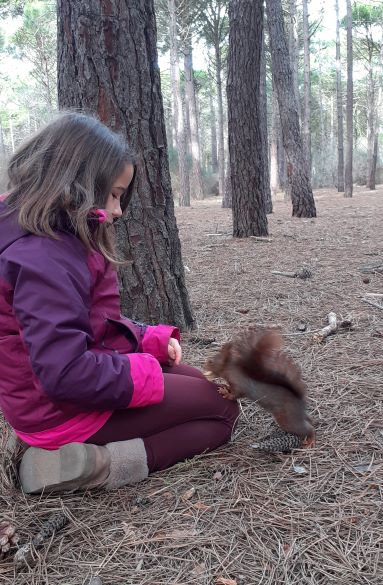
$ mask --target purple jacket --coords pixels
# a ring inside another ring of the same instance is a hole
[[[168,363],[167,347],[170,336],[179,339],[178,329],[167,325],[149,326],[136,323],[120,315],[120,303],[116,271],[100,254],[95,252],[89,254],[79,239],[70,233],[60,232],[58,240],[25,233],[11,216],[5,217],[1,214],[7,206],[0,202],[0,408],[8,422],[16,429],[25,433],[33,433],[56,427],[81,413],[122,409],[131,406],[142,406],[163,400],[163,378],[160,363]]]

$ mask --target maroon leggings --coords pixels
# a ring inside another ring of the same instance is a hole
[[[176,463],[193,457],[194,455],[213,450],[229,440],[239,412],[237,403],[224,399],[218,394],[216,385],[206,380],[201,372],[190,366],[182,365],[163,368],[165,385],[164,400],[159,404],[138,408],[115,411],[103,427],[87,440],[88,443],[103,445],[109,442],[121,441],[136,438],[142,438],[147,452],[148,466],[150,472],[166,469]]]

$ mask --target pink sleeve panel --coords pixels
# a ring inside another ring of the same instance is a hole
[[[161,367],[157,359],[146,353],[136,353],[127,355],[128,359],[129,357],[131,378],[133,383],[133,393],[128,408],[137,408],[159,403],[163,400],[164,392],[164,380]]]
[[[161,325],[153,326],[147,325],[144,336],[142,340],[141,351],[150,354],[156,358],[160,363],[165,364],[169,363],[168,347],[169,339],[174,338],[180,341],[180,333],[178,328],[172,326],[159,324]]]

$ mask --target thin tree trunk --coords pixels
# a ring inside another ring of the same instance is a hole
[[[215,46],[215,55],[216,77],[217,90],[218,108],[218,162],[219,184],[219,194],[223,197],[224,193],[225,163],[224,140],[224,126],[223,103],[222,76],[221,49],[218,41]]]
[[[352,48],[352,11],[351,0],[347,0],[347,104],[346,108],[347,130],[347,142],[345,168],[345,189],[344,196],[348,198],[353,196],[353,55]]]
[[[367,170],[366,187],[370,190],[375,190],[375,182],[376,160],[374,162],[376,131],[375,89],[374,84],[374,79],[372,57],[372,39],[368,39],[368,51],[369,55],[368,66],[368,92],[367,115]]]
[[[266,70],[265,39],[264,36],[264,27],[262,27],[261,61],[260,97],[260,127],[261,139],[263,143],[262,149],[263,159],[262,163],[264,175],[264,188],[266,213],[270,215],[273,211],[270,183],[269,149],[268,142],[268,123],[267,103]],[[263,17],[263,11],[262,13],[262,19]]]
[[[212,95],[211,91],[209,96],[210,112],[211,136],[211,165],[212,173],[216,173],[218,170],[217,142],[217,137],[216,114]]]
[[[278,136],[280,131],[279,124],[279,114],[277,97],[275,88],[273,83],[272,94],[272,121],[271,125],[270,148],[270,185],[272,198],[275,199],[279,188],[280,188],[279,180],[278,157]]]
[[[339,24],[339,5],[338,0],[335,0],[336,20],[336,89],[337,111],[337,150],[338,154],[337,175],[337,188],[338,192],[344,192],[344,157],[343,114],[343,100],[342,91],[341,68],[341,54]]]
[[[321,56],[317,59],[318,67],[318,94],[319,110],[320,132],[319,141],[320,147],[319,160],[317,166],[318,170],[315,178],[317,187],[320,188],[325,186],[326,165],[328,167],[327,154],[331,145],[325,143],[325,131],[324,110],[323,103],[322,80]],[[330,120],[332,117],[332,108],[331,110]],[[331,132],[330,130],[330,143],[331,141]],[[311,139],[310,144],[311,146]]]
[[[171,99],[167,102],[166,107],[165,120],[166,134],[168,147],[171,149],[174,149],[173,132],[173,125],[172,106]]]
[[[311,90],[310,67],[310,45],[308,11],[308,0],[303,0],[303,26],[304,48],[304,111],[302,129],[302,137],[304,150],[307,163],[307,171],[310,178],[311,176],[311,169],[312,165],[311,156]]]
[[[278,108],[278,124],[277,147],[278,173],[278,177],[279,185],[280,189],[284,190],[284,201],[291,201],[291,190],[287,178],[286,161],[286,157],[283,142],[282,130],[280,121],[279,110],[279,105]],[[274,97],[277,99],[276,92]],[[278,106],[278,100],[277,103]]]
[[[302,217],[316,217],[316,209],[310,180],[307,171],[299,125],[298,107],[293,88],[293,81],[284,26],[282,5],[280,0],[267,0],[266,4],[273,73],[275,79],[282,130],[283,142],[287,160],[287,172],[291,188],[291,195],[293,211],[293,216]]]
[[[168,322],[191,327],[194,321],[185,284],[184,271],[171,189],[156,43],[156,24],[152,0],[147,0],[133,7],[127,0],[111,0],[107,3],[100,0],[58,0],[58,60],[60,64],[58,76],[59,108],[71,108],[95,113],[104,123],[126,135],[138,157],[135,192],[127,214],[118,231],[118,240],[128,264],[121,271],[121,297],[122,311],[133,318],[150,322]]]
[[[268,230],[265,203],[264,143],[261,130],[261,65],[263,22],[263,0],[232,0],[229,7],[229,41],[227,90],[228,104],[228,128],[230,169],[232,190],[233,232],[234,237],[267,236]]]
[[[184,120],[184,110],[182,102],[178,61],[178,51],[177,30],[176,11],[175,0],[168,0],[169,11],[170,15],[170,66],[173,96],[173,105],[175,132],[178,155],[179,185],[179,206],[190,206],[190,189],[189,174],[187,162],[187,129]]]
[[[376,187],[376,171],[378,156],[378,140],[379,134],[376,130],[375,134],[373,150],[371,165],[370,172],[370,184],[369,188],[374,191]]]
[[[225,184],[224,195],[222,199],[222,208],[232,208],[232,187],[231,183],[230,164],[230,160],[228,160],[227,165],[227,167],[225,177]]]
[[[195,199],[203,199],[204,195],[201,168],[201,160],[197,110],[195,90],[193,71],[192,49],[190,45],[184,47],[184,63],[185,85],[185,92],[188,97],[191,146],[192,168],[192,191]]]
[[[288,25],[288,44],[291,67],[292,71],[294,92],[298,106],[298,114],[300,118],[300,98],[299,94],[298,71],[299,54],[298,31],[298,26],[297,11],[296,0],[289,0]]]

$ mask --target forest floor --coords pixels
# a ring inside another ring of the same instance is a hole
[[[0,473],[0,514],[16,523],[22,537],[37,531],[42,522],[53,510],[63,510],[71,521],[45,548],[32,568],[14,574],[13,562],[0,561],[0,581],[5,585],[80,585],[89,576],[99,574],[104,585],[275,585],[382,584],[383,567],[383,310],[362,302],[365,293],[383,293],[383,274],[362,275],[359,267],[383,261],[383,187],[372,193],[357,187],[353,199],[345,199],[334,191],[316,191],[318,219],[292,219],[290,205],[278,200],[269,219],[270,242],[231,238],[231,211],[221,209],[218,198],[194,203],[191,208],[176,209],[188,285],[198,329],[184,335],[184,361],[200,368],[219,345],[252,324],[281,326],[287,347],[301,367],[308,385],[308,408],[317,430],[317,447],[284,455],[270,455],[258,452],[250,446],[272,429],[272,420],[253,403],[242,401],[240,421],[230,444],[211,454],[206,454],[150,477],[146,482],[111,493],[70,494],[63,497],[26,497],[9,485],[6,472]],[[329,311],[353,322],[353,330],[336,333],[321,343],[314,341],[314,332],[326,325]],[[272,270],[294,271],[304,265],[314,273],[312,279],[302,280],[273,275]],[[303,333],[297,328],[303,323],[307,326]]]

